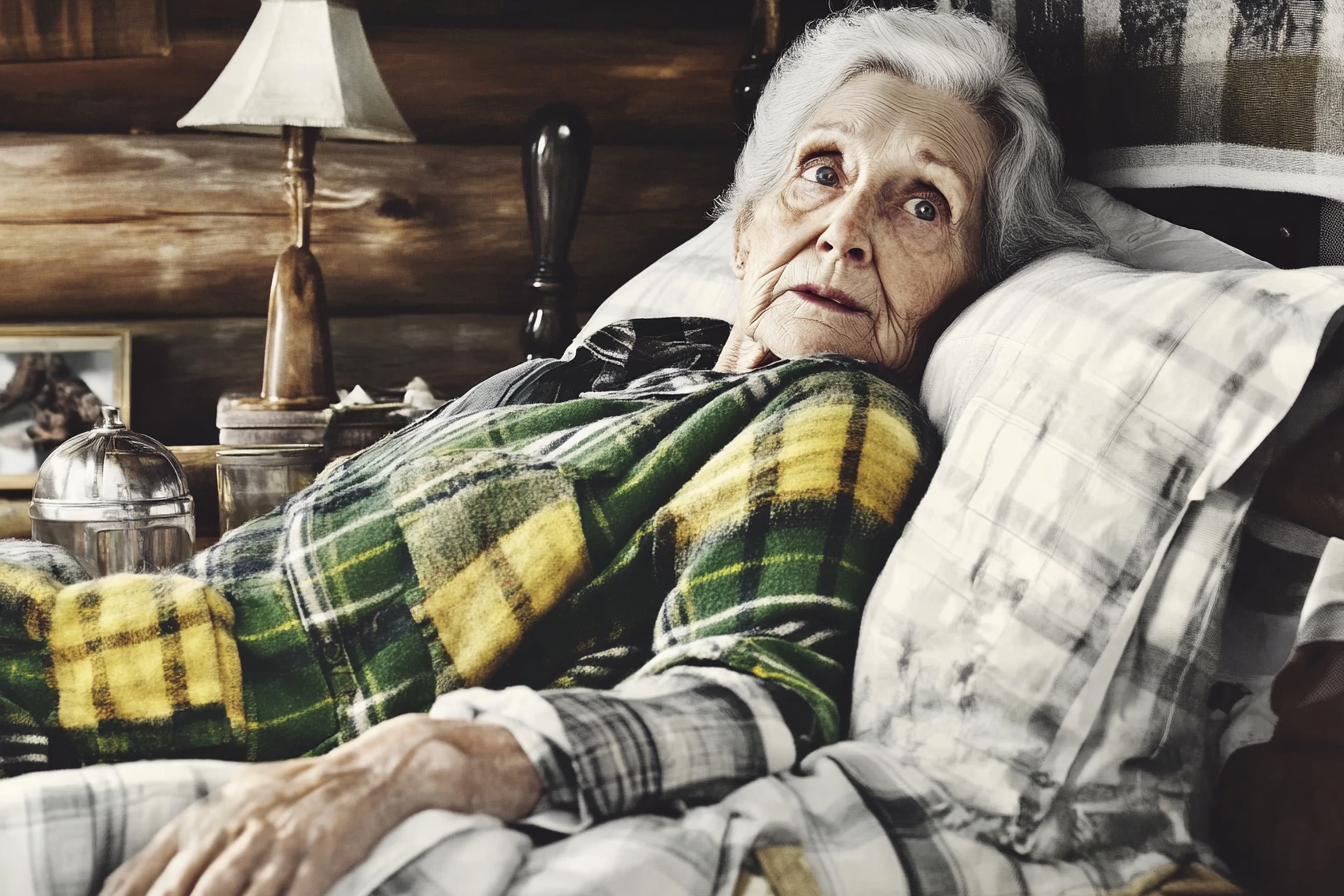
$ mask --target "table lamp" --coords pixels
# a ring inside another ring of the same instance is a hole
[[[414,143],[415,138],[393,103],[377,71],[355,5],[349,0],[261,0],[260,10],[240,46],[204,97],[178,122],[178,126],[283,136],[285,193],[292,210],[293,244],[278,257],[271,286],[262,389],[257,405],[278,410],[320,409],[336,401],[324,286],[320,268],[310,248],[310,226],[314,188],[313,149],[319,130],[325,138]]]

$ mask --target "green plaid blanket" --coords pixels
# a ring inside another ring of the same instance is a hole
[[[236,530],[174,574],[126,576],[67,586],[40,572],[0,564],[0,771],[11,773],[56,764],[190,754],[264,760],[324,751],[397,713],[424,710],[444,690],[469,686],[600,687],[683,664],[716,664],[751,674],[797,696],[824,740],[840,737],[861,605],[931,467],[937,436],[904,392],[848,360],[823,355],[734,376],[704,372],[698,386],[668,395],[640,384],[611,395],[426,418],[340,464],[274,512]]]

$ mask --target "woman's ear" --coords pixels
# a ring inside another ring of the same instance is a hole
[[[747,234],[749,215],[739,212],[734,222],[732,265],[735,276],[740,280],[744,277],[749,250],[749,238]]]

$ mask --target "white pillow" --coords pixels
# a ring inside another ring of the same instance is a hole
[[[575,341],[579,342],[598,329],[616,321],[642,318],[680,316],[700,316],[732,321],[735,314],[739,283],[731,268],[732,222],[725,217],[711,222],[708,227],[662,257],[611,294],[595,311],[583,327]]]
[[[1046,859],[1106,849],[1180,851],[1198,834],[1204,770],[1204,702],[1216,664],[1219,625],[1238,529],[1256,481],[1253,453],[1293,405],[1344,297],[1344,268],[1150,273],[1075,251],[1040,259],[984,295],[946,329],[930,356],[920,398],[946,442],[933,478],[873,589],[863,617],[855,671],[852,736],[883,744],[946,788],[982,825],[979,832],[1031,858]]]
[[[577,342],[601,327],[618,320],[668,316],[701,316],[733,321],[736,310],[738,282],[731,268],[732,224],[722,217],[639,273],[605,300],[583,327]],[[1116,199],[1098,187],[1075,180],[1071,187],[1086,211],[1100,227],[1107,240],[1107,254],[1122,263],[1148,270],[1200,271],[1271,266],[1205,234],[1163,221]]]

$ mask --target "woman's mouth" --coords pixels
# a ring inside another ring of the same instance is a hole
[[[812,284],[805,284],[792,287],[789,291],[804,300],[838,312],[854,314],[867,314],[866,310],[853,297],[841,290]]]

